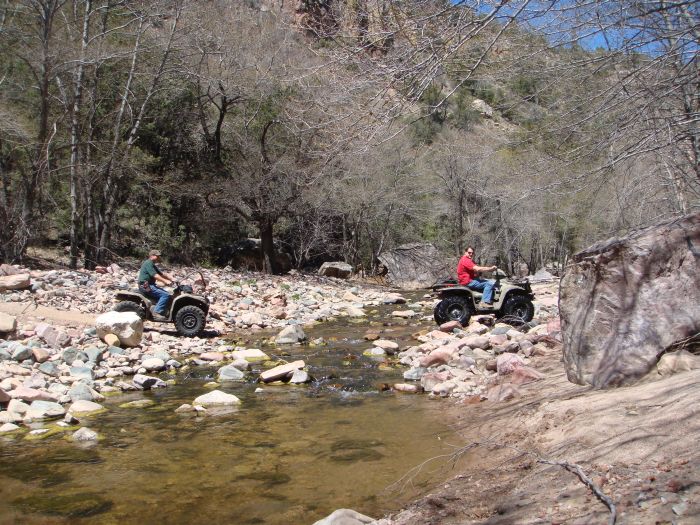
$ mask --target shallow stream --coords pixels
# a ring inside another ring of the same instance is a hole
[[[321,324],[307,331],[310,340],[323,337],[327,346],[298,345],[284,349],[286,360],[303,359],[316,382],[301,386],[263,386],[263,392],[255,393],[260,384],[227,382],[218,387],[241,398],[241,407],[227,413],[197,417],[175,414],[174,409],[207,391],[203,384],[211,381],[217,367],[193,369],[188,375],[177,375],[177,384],[158,391],[110,397],[103,403],[108,411],[80,421],[103,436],[98,444],[83,447],[58,434],[40,441],[28,441],[22,436],[0,438],[0,523],[151,523],[310,524],[339,508],[351,508],[374,517],[395,509],[449,476],[449,460],[431,461],[420,473],[401,480],[410,470],[430,458],[451,453],[459,442],[443,420],[447,400],[431,400],[425,395],[401,395],[381,390],[380,384],[401,382],[403,369],[361,354],[371,344],[362,338],[370,323],[366,320],[361,323],[343,321]],[[384,337],[406,345],[412,333],[431,323],[388,320],[389,307],[380,309],[370,319]],[[119,408],[125,402],[146,398],[156,402],[148,408]],[[268,354],[279,357],[280,348],[260,347]],[[255,347],[253,338],[247,346]]]

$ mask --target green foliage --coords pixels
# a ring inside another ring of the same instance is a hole
[[[466,131],[473,129],[481,120],[481,115],[478,110],[473,109],[472,104],[474,98],[469,90],[465,88],[459,88],[455,94],[452,101],[454,104],[454,109],[450,116],[450,122],[457,128]]]

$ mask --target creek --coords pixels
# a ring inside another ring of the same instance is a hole
[[[121,523],[311,524],[339,508],[351,508],[374,517],[396,510],[449,476],[449,458],[432,461],[417,474],[401,481],[412,468],[431,458],[451,453],[459,442],[445,422],[446,400],[431,399],[426,395],[404,395],[382,390],[381,384],[401,382],[404,367],[361,355],[372,344],[362,338],[369,326],[404,347],[413,344],[409,334],[434,325],[428,321],[393,320],[388,313],[396,307],[381,307],[360,323],[342,319],[306,329],[309,341],[323,339],[324,345],[258,346],[271,356],[292,360],[304,359],[315,382],[305,385],[263,385],[251,382],[226,382],[218,389],[237,395],[243,402],[236,410],[196,417],[177,414],[173,410],[208,390],[204,385],[215,377],[216,367],[197,367],[177,376],[177,384],[155,391],[109,397],[103,403],[108,411],[80,420],[101,435],[99,443],[87,446],[73,443],[60,434],[38,441],[26,441],[24,435],[0,438],[0,523]],[[139,399],[151,399],[155,404],[144,408],[124,408],[119,405]],[[248,336],[248,348],[260,342],[255,336]]]

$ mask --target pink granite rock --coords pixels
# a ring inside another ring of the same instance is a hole
[[[38,400],[49,401],[56,401],[57,397],[50,393],[22,386],[19,386],[13,390],[9,393],[12,398],[17,399],[21,399],[24,401],[30,402]]]
[[[517,385],[522,385],[543,379],[545,375],[530,367],[526,366],[519,366],[514,369],[511,376],[511,380],[512,384]]]
[[[218,352],[206,352],[199,355],[199,359],[206,361],[211,361],[215,362],[222,361],[224,360],[224,356],[222,353]]]
[[[497,362],[497,369],[498,375],[507,375],[513,373],[514,370],[519,367],[524,366],[524,362],[518,355],[510,353],[505,353],[498,356],[496,360]]]
[[[462,329],[462,324],[457,321],[448,321],[448,322],[441,324],[439,328],[441,332],[442,331],[448,333],[452,333],[454,329]]]
[[[440,349],[433,351],[426,356],[420,358],[419,363],[420,367],[427,368],[433,366],[437,366],[449,363],[454,355],[451,352]]]

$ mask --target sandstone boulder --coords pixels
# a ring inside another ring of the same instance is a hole
[[[10,275],[4,276],[0,276],[0,292],[11,290],[17,290],[29,288],[31,286],[30,275],[26,273],[22,274]]]
[[[598,243],[575,255],[573,263],[562,278],[560,292],[560,310],[564,349],[564,360],[568,378],[572,382],[606,388],[629,383],[647,374],[656,364],[660,355],[667,349],[697,333],[700,329],[700,212],[631,233],[627,236]]]
[[[304,360],[298,360],[293,362],[275,367],[265,371],[260,374],[260,380],[265,383],[284,379],[291,376],[296,370],[302,369],[306,366]]]

